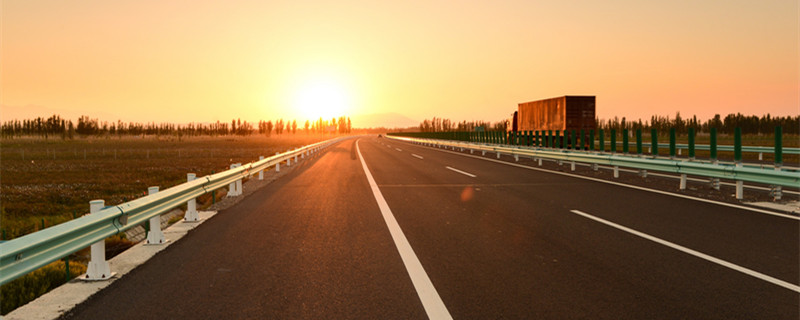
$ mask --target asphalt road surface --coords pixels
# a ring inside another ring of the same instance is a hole
[[[429,318],[482,319],[796,319],[800,318],[800,221],[795,217],[776,215],[614,185],[490,161],[495,155],[470,156],[383,138],[363,137],[344,141],[303,162],[294,171],[219,214],[67,315],[71,319],[237,319],[241,318],[354,319],[420,319]]]

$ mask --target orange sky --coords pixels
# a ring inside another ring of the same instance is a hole
[[[323,79],[347,98],[347,115],[395,112],[417,121],[435,116],[461,120],[502,120],[515,110],[516,103],[564,95],[597,95],[598,117],[649,118],[651,114],[709,117],[716,113],[800,115],[798,1],[532,1],[222,1],[67,1],[3,0],[2,7],[2,75],[0,118],[44,116],[54,112],[74,118],[83,113],[103,120],[201,122],[240,118],[250,120],[288,118],[304,120],[309,112],[298,106],[298,96],[307,95],[310,84]]]

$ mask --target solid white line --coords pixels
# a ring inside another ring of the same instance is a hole
[[[417,158],[420,159],[424,159],[423,157],[415,154],[412,154],[412,156]]]
[[[740,266],[714,257],[673,243],[620,225],[591,215],[577,210],[571,210],[571,212],[610,226],[629,233],[683,252],[737,271],[751,276],[777,285],[799,293],[800,293],[800,286],[795,285],[769,276]]]
[[[426,312],[429,319],[452,319],[452,318],[412,248],[408,242],[401,229],[373,178],[360,152],[359,143],[360,139],[356,141],[357,151],[364,171],[381,212],[400,255]]]
[[[402,150],[398,148],[394,148],[398,151],[402,151]]]
[[[474,178],[476,175],[463,171],[447,166],[446,167],[447,169],[463,174]]]
[[[562,172],[554,171],[538,168],[528,166],[489,158],[456,152],[431,148],[431,149],[439,151],[458,155],[517,167],[537,171],[555,174],[577,178],[624,187],[645,191],[666,195],[692,200],[730,207],[769,215],[800,221],[800,217],[760,209],[739,205],[694,197],[686,195],[674,193],[642,187],[611,181]]]

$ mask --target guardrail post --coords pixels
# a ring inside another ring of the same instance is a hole
[[[583,132],[583,130],[572,130],[573,139],[572,144],[573,151],[574,150],[583,150],[583,138],[580,136]]]
[[[617,148],[616,139],[616,129],[611,129],[610,132],[610,150],[612,153],[616,153]],[[603,148],[604,150],[604,146],[603,144]]]
[[[280,162],[279,162],[277,163],[276,163],[275,167],[275,171],[278,172],[280,172]],[[276,156],[280,154],[277,151],[275,154]]]
[[[150,218],[149,223],[149,231],[147,237],[146,244],[151,245],[155,245],[162,244],[166,242],[166,240],[161,229],[160,215],[156,215],[155,217]],[[151,195],[158,193],[160,187],[156,186],[148,187],[148,194]]]
[[[526,130],[526,145],[528,146],[532,146],[533,144],[533,132],[532,130],[528,130],[527,132]]]
[[[108,280],[115,274],[110,271],[110,267],[105,258],[105,238],[91,245],[91,258],[87,267],[87,273],[80,279],[87,280]],[[104,208],[104,200],[92,200],[90,203],[90,214],[96,214]]]
[[[614,166],[613,169],[613,176],[614,178],[618,178],[619,176],[619,168],[618,166]]]
[[[774,167],[776,171],[781,171],[782,163],[782,126],[775,126],[775,132],[774,153],[775,163]],[[773,196],[775,201],[781,200],[782,196],[782,186],[774,186]]]
[[[694,127],[690,127],[689,129],[688,127],[688,149],[689,157],[690,161],[695,159],[695,129]]]
[[[717,132],[716,128],[711,128],[710,133],[710,158],[713,164],[718,164],[717,155]],[[712,187],[716,190],[720,190],[720,183],[719,178],[711,178],[710,181]]]
[[[658,142],[657,129],[651,129],[651,154],[655,157],[657,157],[659,153],[658,150]]]
[[[686,189],[687,179],[687,175],[685,174],[681,174],[680,177],[680,184],[679,188],[680,190],[684,190]]]
[[[560,130],[556,130],[555,133],[555,148],[559,149],[561,146]]]
[[[184,221],[198,221],[199,217],[198,213],[196,209],[196,199],[194,198],[187,202],[187,210],[184,216]],[[190,182],[196,179],[196,173],[187,173],[187,182]]]
[[[629,142],[628,135],[629,137],[628,129],[623,129],[622,135],[623,141],[623,152],[624,154],[628,154],[629,150]]]
[[[240,178],[229,185],[230,189],[227,195],[231,197],[242,195],[242,179]],[[240,163],[235,163],[237,164],[232,164],[230,167],[231,169],[240,167],[243,165]]]
[[[742,145],[741,128],[737,127],[736,129],[735,127],[734,140],[734,159],[736,163],[741,163],[742,161]]]
[[[741,137],[741,128],[735,128],[734,141],[734,156],[736,167],[742,167],[742,157],[741,142],[742,144]],[[737,179],[736,184],[736,199],[740,200],[743,199],[743,181]]]
[[[261,170],[259,171],[258,180],[263,180],[264,176],[264,170]],[[264,158],[264,156],[259,156],[259,161],[263,160]]]
[[[574,130],[569,131],[565,131],[565,141],[564,145],[568,150],[571,149],[577,150],[577,135],[576,130],[572,129]]]
[[[579,134],[580,134],[579,139],[577,139],[579,142],[578,146],[578,150],[586,150],[586,137],[584,129],[580,129]]]
[[[776,167],[778,167],[782,166],[782,127],[780,126],[776,126],[774,131],[775,136],[774,147],[774,155]]]
[[[676,130],[673,126],[673,128],[670,128],[669,144],[670,152],[669,150],[670,158],[674,160],[676,153]]]

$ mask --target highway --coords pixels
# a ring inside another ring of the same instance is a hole
[[[800,221],[795,217],[770,214],[542,171],[497,160],[494,155],[463,154],[376,137],[346,140],[301,163],[290,173],[209,220],[147,262],[67,314],[67,319],[182,319],[288,318],[293,319],[561,319],[570,318],[629,319],[800,319]]]

